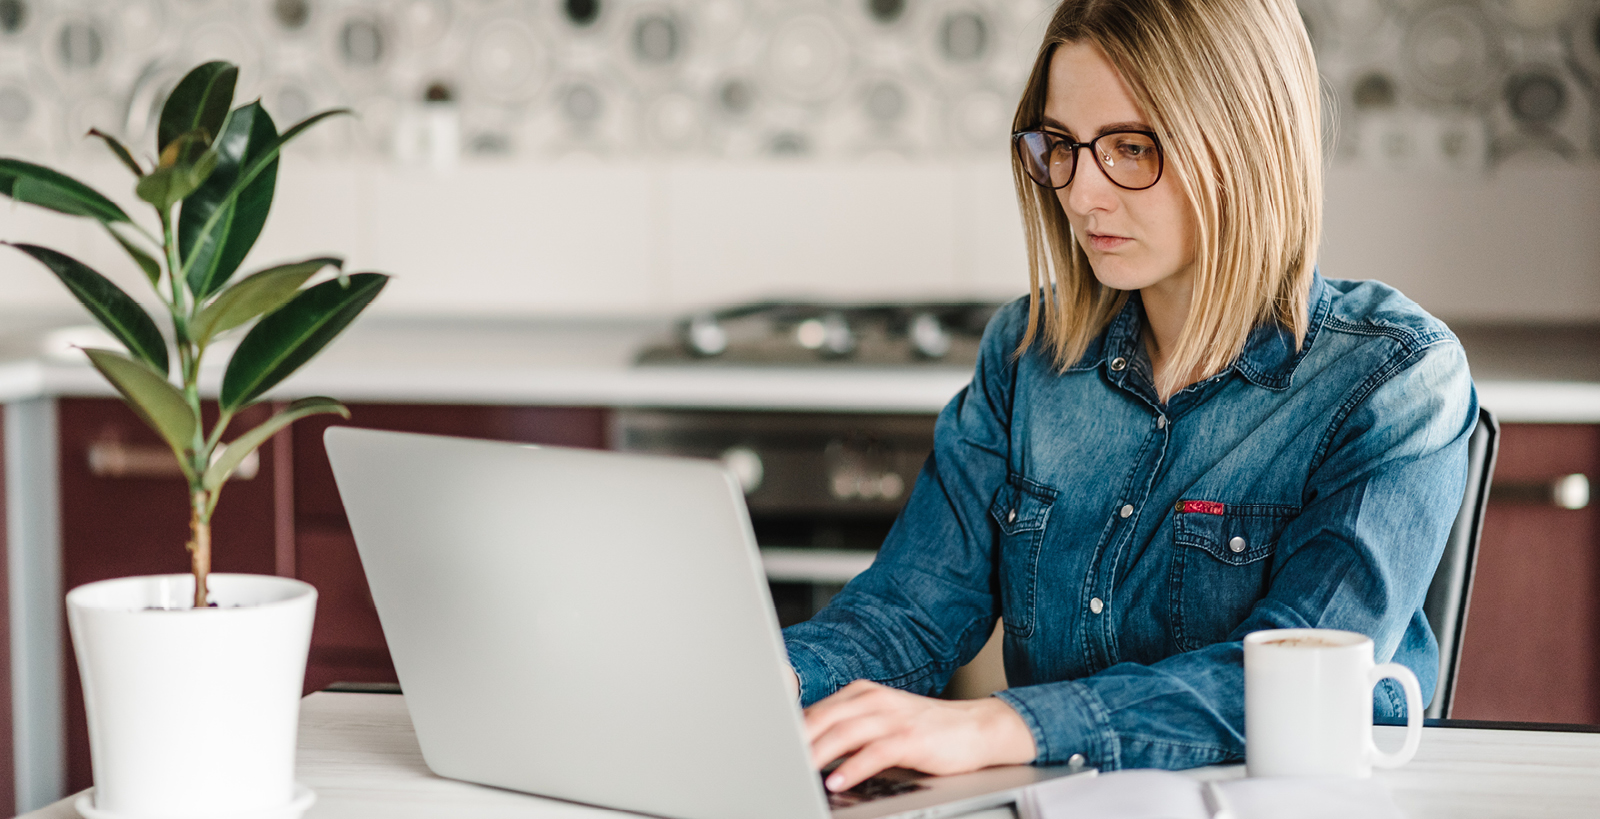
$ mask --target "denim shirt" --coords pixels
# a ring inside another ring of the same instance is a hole
[[[1263,628],[1340,628],[1371,636],[1378,663],[1393,659],[1414,671],[1428,700],[1437,679],[1437,647],[1421,606],[1464,492],[1467,441],[1477,419],[1477,401],[1462,348],[1448,328],[1396,291],[1379,283],[1316,279],[1310,292],[1310,323],[1302,348],[1278,325],[1258,326],[1231,367],[1160,402],[1140,336],[1142,305],[1136,292],[1076,364],[1061,372],[1040,343],[1014,356],[1026,321],[1026,299],[999,310],[986,331],[973,381],[938,416],[935,444],[906,505],[873,563],[813,618],[784,633],[806,706],[861,678],[931,696],[943,690],[953,670],[973,658],[1002,617],[1007,690],[998,694],[1020,714],[1035,739],[1038,764],[1064,763],[1077,754],[1104,770],[1133,767],[1183,768],[1243,759],[1243,636]],[[1399,717],[1405,708],[1397,685],[1375,692],[1375,714]]]

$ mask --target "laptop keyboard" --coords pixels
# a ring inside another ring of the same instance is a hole
[[[827,791],[830,809],[842,809],[883,798],[913,792],[926,787],[919,782],[877,775],[867,779],[850,789],[840,792]],[[826,779],[828,772],[823,772],[821,778]]]

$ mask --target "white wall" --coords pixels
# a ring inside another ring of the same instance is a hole
[[[247,267],[324,253],[345,255],[352,269],[378,269],[398,276],[375,308],[389,314],[522,315],[654,314],[770,296],[853,300],[1011,297],[1026,290],[1025,261],[1006,162],[705,162],[602,164],[468,163],[448,173],[375,164],[321,162],[292,156],[285,163],[274,213]],[[1385,279],[1447,319],[1554,321],[1600,320],[1600,167],[1589,165],[1517,166],[1484,176],[1436,175],[1336,168],[1330,175],[1322,272],[1332,277]],[[0,238],[51,245],[83,258],[137,293],[148,287],[97,226],[5,203],[0,206]],[[0,311],[72,308],[71,300],[47,272],[18,253],[0,252]],[[124,171],[106,163],[72,169],[139,214]]]

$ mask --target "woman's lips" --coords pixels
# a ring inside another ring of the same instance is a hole
[[[1131,238],[1105,234],[1100,234],[1089,232],[1090,247],[1097,252],[1107,252],[1115,250],[1132,241]]]

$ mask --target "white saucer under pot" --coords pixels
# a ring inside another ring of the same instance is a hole
[[[130,577],[87,584],[66,595],[69,623],[83,687],[91,749],[94,789],[82,800],[93,816],[114,819],[219,819],[223,817],[295,819],[311,805],[312,793],[293,781],[298,713],[316,600],[315,588],[299,580],[261,575],[211,574],[208,584],[212,608],[192,609],[192,575]]]

